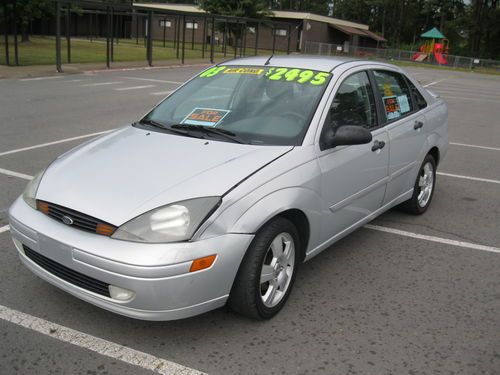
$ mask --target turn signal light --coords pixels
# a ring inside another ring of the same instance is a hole
[[[109,236],[114,232],[116,228],[110,225],[102,223],[98,223],[96,227],[96,233],[99,234],[107,236]]]
[[[48,203],[41,201],[36,200],[37,205],[37,209],[41,212],[47,215],[49,214],[49,207]]]
[[[204,257],[193,260],[191,267],[189,272],[193,272],[202,270],[211,267],[215,260],[217,256],[215,255],[212,255]]]

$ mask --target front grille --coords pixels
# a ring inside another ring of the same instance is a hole
[[[54,219],[76,228],[93,233],[110,236],[117,228],[112,225],[104,222],[91,216],[79,212],[71,209],[47,202],[37,200],[37,206],[38,210]],[[63,218],[67,218],[71,219],[71,223],[65,222]]]
[[[109,289],[109,284],[106,283],[80,273],[58,263],[36,252],[24,245],[23,246],[24,252],[29,259],[50,273],[65,281],[84,289],[110,298]]]

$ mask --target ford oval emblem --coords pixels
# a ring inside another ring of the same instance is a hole
[[[73,219],[67,216],[63,216],[62,218],[62,222],[67,225],[72,225],[74,223]]]

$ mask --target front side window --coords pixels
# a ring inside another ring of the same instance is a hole
[[[413,111],[414,110],[412,101],[410,91],[403,76],[397,72],[375,70],[373,72],[381,97],[387,121],[393,121]]]
[[[342,82],[333,100],[330,110],[328,122],[335,129],[340,126],[347,125],[361,126],[370,129],[377,127],[377,121],[375,101],[372,89],[366,72],[360,72],[350,76]]]
[[[170,96],[145,116],[143,120],[156,122],[168,127],[181,125],[198,126],[231,132],[247,143],[258,144],[297,145],[301,143],[317,105],[332,75],[331,73],[312,70],[280,67],[266,67],[216,66],[203,72]]]

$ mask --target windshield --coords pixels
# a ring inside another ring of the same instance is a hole
[[[142,121],[146,122],[160,124],[167,128],[178,128],[181,124],[183,132],[197,132],[196,136],[209,137],[223,141],[229,141],[228,137],[217,137],[223,133],[235,136],[242,143],[280,145],[297,145],[301,143],[313,113],[331,77],[331,73],[292,68],[266,67],[216,66],[204,71],[154,108]]]

